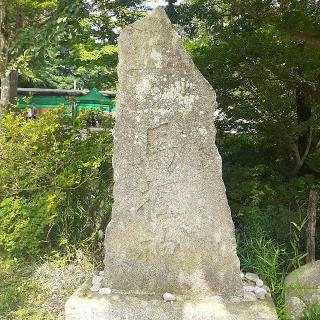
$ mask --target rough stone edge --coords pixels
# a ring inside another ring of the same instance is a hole
[[[317,260],[317,261],[306,264],[294,270],[290,273],[289,273],[285,279],[285,286],[288,288],[300,287],[304,286],[303,282],[305,282],[304,277],[306,273],[310,273],[316,269],[320,269],[320,260]],[[311,289],[313,285],[310,285]],[[305,285],[308,286],[306,283]]]

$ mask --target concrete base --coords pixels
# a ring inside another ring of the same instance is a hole
[[[177,296],[177,301],[171,302],[165,302],[161,297],[145,295],[121,294],[100,295],[90,291],[89,284],[85,284],[76,291],[69,299],[66,304],[66,320],[276,320],[277,316],[273,302],[270,298],[253,302],[236,300],[225,300],[220,297],[215,297],[196,300],[187,300]]]

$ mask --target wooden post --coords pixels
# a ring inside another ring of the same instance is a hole
[[[314,262],[316,257],[315,256],[316,234],[316,226],[317,204],[318,196],[316,190],[310,190],[309,196],[308,209],[308,213],[307,234],[307,254],[306,261],[307,263],[312,262]]]

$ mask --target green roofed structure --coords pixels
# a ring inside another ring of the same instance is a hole
[[[65,106],[67,108],[71,108],[71,106],[64,97],[58,96],[32,96],[31,98],[25,97],[27,98],[19,98],[19,107],[22,108],[57,108],[61,106]]]
[[[87,109],[94,110],[111,111],[113,108],[113,100],[103,95],[95,88],[93,88],[86,94],[82,96],[75,98],[76,106],[77,110],[81,111],[82,110]]]
[[[49,89],[25,88],[17,89],[19,94],[18,105],[20,109],[36,109],[35,111],[37,115],[44,113],[48,109],[57,108],[63,105],[68,109],[72,110],[72,113],[83,110],[100,110],[106,112],[115,112],[115,92],[107,91],[100,91],[94,88],[89,91],[81,90],[71,90]],[[66,97],[70,98],[69,103]]]

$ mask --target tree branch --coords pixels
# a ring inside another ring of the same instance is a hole
[[[286,35],[289,39],[297,41],[302,41],[309,45],[311,45],[319,50],[320,50],[320,37],[315,37],[310,35],[306,33],[300,32],[296,32],[294,33],[286,33]]]
[[[307,145],[304,153],[302,157],[301,158],[302,166],[304,162],[308,155],[310,151],[311,144],[312,142],[313,132],[312,128],[310,128],[308,138]]]
[[[320,157],[320,138],[318,142],[316,145],[316,149],[315,150],[317,151],[315,151],[317,155],[319,155]]]
[[[0,76],[4,76],[6,69],[8,48],[7,37],[5,28],[6,10],[4,0],[0,0]]]

